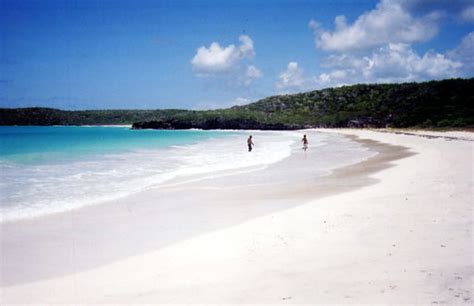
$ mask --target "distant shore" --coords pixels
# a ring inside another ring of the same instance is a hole
[[[316,129],[305,133],[336,133],[346,135],[377,154],[367,160],[334,170],[329,176],[314,178],[302,170],[308,165],[319,162],[317,148],[310,148],[307,155],[299,152],[266,169],[170,186],[164,190],[149,190],[109,205],[99,205],[41,219],[2,225],[2,303],[151,303],[299,303],[470,304],[473,298],[472,199],[473,192],[472,161],[474,135],[468,132],[420,132],[376,131],[356,129]],[[257,177],[268,177],[273,179],[261,181]]]
[[[0,108],[0,125],[59,125],[116,124],[130,124],[137,128],[160,128],[183,129],[193,128],[212,129],[250,129],[273,130],[293,130],[311,128],[382,128],[386,127],[405,128],[415,127],[426,128],[452,128],[474,127],[474,115],[472,107],[474,78],[468,79],[450,79],[417,83],[371,84],[362,84],[323,89],[286,95],[270,96],[248,104],[212,110],[160,109],[147,109],[65,110],[43,107],[15,108]]]

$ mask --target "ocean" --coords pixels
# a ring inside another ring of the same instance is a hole
[[[174,179],[186,178],[192,175],[198,178],[230,171],[255,171],[282,160],[289,156],[294,152],[301,152],[300,144],[301,132],[263,132],[253,131],[256,145],[252,153],[247,152],[246,138],[251,132],[237,131],[165,130],[132,130],[128,127],[66,127],[62,126],[42,127],[31,126],[25,127],[0,127],[0,221],[11,221],[65,211],[96,204],[119,198],[151,188],[158,188]],[[322,175],[331,169],[358,161],[370,157],[372,153],[358,144],[340,136],[315,133],[310,137],[310,149],[320,147],[322,154],[319,165],[313,165],[314,171]]]

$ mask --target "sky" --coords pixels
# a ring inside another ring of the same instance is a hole
[[[271,95],[286,94],[360,83],[397,83],[474,76],[474,0],[272,0],[215,1],[207,0],[183,1],[41,0],[0,0],[0,107],[49,107],[72,110],[85,109],[215,109],[250,103]]]

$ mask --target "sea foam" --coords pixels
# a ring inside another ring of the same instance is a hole
[[[261,170],[282,160],[293,154],[304,154],[301,148],[301,131],[267,132],[253,131],[255,146],[253,152],[248,152],[246,141],[249,132],[222,133],[216,137],[185,144],[181,143],[150,149],[146,146],[133,150],[106,152],[99,154],[35,163],[17,163],[6,160],[0,160],[0,221],[11,221],[67,211],[90,205],[99,204],[153,188],[161,188],[166,186],[237,173]],[[301,169],[316,177],[328,174],[334,169],[361,161],[375,154],[357,143],[342,136],[311,132],[309,150],[317,154],[315,161]],[[272,180],[288,180],[284,177],[271,177]],[[200,138],[205,131],[193,131]],[[259,180],[266,180],[265,175],[259,175]]]
[[[0,192],[0,209],[1,221],[11,221],[65,211],[116,199],[151,188],[157,188],[173,179],[185,178],[192,175],[196,177],[209,177],[223,171],[246,169],[246,171],[257,170],[290,156],[292,148],[299,134],[292,133],[269,132],[265,133],[255,132],[255,150],[249,153],[246,144],[246,134],[215,138],[188,145],[174,145],[166,148],[129,151],[122,153],[105,154],[82,159],[36,164],[15,164],[3,162],[0,166],[1,175]]]

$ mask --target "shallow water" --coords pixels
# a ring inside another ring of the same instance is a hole
[[[150,188],[157,188],[171,180],[182,179],[193,176],[193,179],[217,175],[223,171],[235,171],[244,169],[248,171],[259,170],[284,159],[296,151],[301,155],[300,144],[301,132],[254,132],[255,150],[247,153],[246,138],[249,132],[188,130],[184,131],[132,130],[125,127],[0,127],[0,214],[3,221],[20,219],[73,209],[88,205],[92,205],[119,198]],[[358,144],[340,136],[312,133],[310,139],[310,150],[318,149],[320,156],[317,164],[310,165],[300,171],[310,171],[316,175],[324,175],[331,169],[353,163],[369,157],[370,153]],[[286,180],[274,176],[274,180]],[[266,177],[258,177],[260,181]]]

